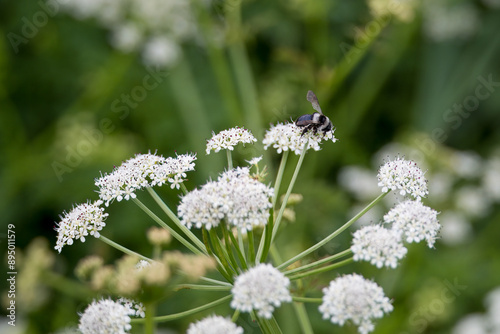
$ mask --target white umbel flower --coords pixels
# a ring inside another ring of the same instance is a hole
[[[99,301],[93,301],[86,309],[80,318],[79,329],[82,334],[126,334],[131,328],[130,322],[131,320],[130,315],[135,313],[133,310],[126,306],[108,299],[104,299]]]
[[[100,235],[99,231],[106,225],[104,221],[108,215],[101,206],[102,201],[98,200],[93,203],[87,203],[81,204],[75,207],[68,213],[64,212],[60,222],[56,224],[58,226],[54,229],[58,232],[58,236],[55,249],[60,253],[64,245],[72,245],[74,240],[79,240],[84,243],[86,238],[89,234],[99,239]]]
[[[242,128],[237,127],[222,131],[217,134],[213,133],[213,135],[211,139],[207,141],[206,154],[210,154],[212,150],[217,153],[221,150],[225,150],[226,149],[232,151],[237,144],[241,143],[245,144],[246,142],[250,144],[256,142],[257,140],[249,130]]]
[[[384,314],[392,311],[393,307],[380,286],[373,282],[357,274],[349,274],[331,281],[329,286],[323,289],[323,302],[318,309],[323,315],[323,319],[328,319],[333,323],[343,326],[346,321],[352,321],[358,328],[359,334],[366,334],[374,330],[374,326],[371,319],[381,318]]]
[[[378,268],[387,267],[396,268],[398,264],[398,260],[402,259],[408,251],[403,244],[400,231],[390,230],[378,225],[362,227],[354,233],[351,249],[354,255],[353,257],[354,261],[369,261],[370,263]]]
[[[141,318],[145,318],[145,308],[143,304],[143,303],[133,300],[126,298],[121,297],[116,301],[119,303],[125,306],[134,312],[131,313],[132,316],[140,317]]]
[[[239,228],[243,231],[251,230],[255,227],[262,227],[266,225],[270,215],[269,211],[272,205],[270,199],[273,196],[274,190],[251,177],[249,173],[249,167],[240,168],[239,167],[222,174],[217,181],[210,181],[199,189],[195,189],[184,196],[178,208],[178,214],[183,224],[190,228],[193,226],[199,228],[203,227],[207,229],[218,226],[222,219],[226,219],[229,224]]]
[[[399,194],[403,196],[407,194],[418,200],[424,197],[428,194],[427,186],[427,182],[421,169],[417,167],[415,162],[406,160],[399,157],[394,160],[386,162],[380,169],[378,175],[378,185],[382,188],[382,192],[387,192],[390,190],[399,190]]]
[[[242,312],[246,312],[257,311],[258,316],[270,319],[275,308],[280,306],[282,302],[291,302],[292,298],[288,288],[290,284],[290,280],[286,277],[277,269],[270,264],[260,264],[238,276],[235,281],[232,290],[233,298],[231,302],[231,307]]]
[[[410,243],[414,242],[417,243],[423,240],[426,240],[429,247],[433,247],[439,231],[440,227],[437,217],[438,212],[424,205],[419,201],[413,201],[409,200],[399,204],[389,211],[384,217],[384,223],[392,223],[392,229],[400,232],[405,240]]]
[[[264,150],[271,146],[276,149],[278,154],[289,150],[293,152],[297,155],[300,155],[305,145],[309,141],[308,149],[312,149],[318,151],[321,149],[320,144],[324,141],[331,140],[334,144],[337,140],[334,135],[334,130],[323,133],[319,132],[315,134],[311,131],[307,131],[303,136],[302,134],[303,128],[299,128],[293,123],[279,123],[267,130],[263,140]]]
[[[146,187],[159,186],[164,184],[168,181],[171,185],[172,190],[174,187],[179,189],[180,185],[186,178],[186,172],[194,170],[194,161],[197,156],[189,154],[179,155],[175,158],[170,157],[166,158],[153,154],[149,153],[147,154],[139,154],[132,158],[126,161],[120,166],[114,169],[112,173],[103,175],[95,180],[95,184],[99,189],[99,196],[104,202],[107,207],[113,200],[121,201],[122,199],[128,200],[136,197],[135,191]]]
[[[205,318],[195,323],[191,323],[187,331],[187,334],[222,334],[220,333],[229,334],[243,334],[243,329],[235,324],[229,319],[219,316],[214,315]]]

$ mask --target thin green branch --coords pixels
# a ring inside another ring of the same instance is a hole
[[[334,261],[338,259],[352,254],[352,250],[348,249],[341,252],[331,256],[322,259],[297,268],[295,268],[291,270],[283,272],[283,274],[288,275],[307,270],[317,266],[322,265],[326,263]]]
[[[232,287],[230,286],[218,286],[210,285],[190,284],[179,284],[174,287],[174,291],[176,291],[184,289],[197,290],[218,291],[230,291]]]
[[[314,298],[306,297],[292,296],[292,300],[295,302],[306,303],[320,303],[322,302],[322,298]]]
[[[302,273],[292,276],[289,277],[290,280],[294,280],[326,272],[340,267],[353,262],[353,258],[351,256],[351,258],[332,264],[328,266],[323,267]]]
[[[139,258],[149,262],[153,262],[153,260],[140,254],[129,249],[107,238],[102,235],[98,238],[112,247],[126,254],[134,256],[139,257]]]

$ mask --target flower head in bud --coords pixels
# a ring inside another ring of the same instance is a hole
[[[87,203],[81,204],[75,207],[68,213],[64,212],[60,222],[56,225],[58,226],[54,229],[58,232],[58,236],[55,248],[60,253],[64,245],[72,245],[74,240],[80,240],[81,242],[85,242],[85,237],[89,235],[99,238],[100,234],[99,231],[106,225],[104,221],[108,215],[101,206],[102,201],[97,201],[93,203]]]
[[[229,319],[224,318],[220,316],[213,315],[205,318],[195,323],[191,323],[187,331],[187,334],[217,334],[221,333],[228,334],[243,334],[243,329],[235,324]]]
[[[210,154],[212,150],[217,153],[218,151],[226,149],[232,151],[238,143],[253,143],[257,141],[257,140],[252,134],[249,130],[242,128],[236,127],[226,130],[222,131],[217,134],[213,133],[213,135],[211,139],[207,141],[206,154]]]
[[[384,314],[392,311],[393,307],[381,288],[375,283],[357,274],[350,274],[338,278],[330,282],[329,286],[323,289],[323,302],[318,309],[323,315],[323,319],[330,319],[332,323],[342,326],[350,319],[358,328],[359,334],[366,334],[374,330],[374,326],[371,319],[381,318]]]
[[[250,312],[253,310],[257,311],[258,315],[265,318],[270,319],[275,307],[279,307],[282,302],[291,302],[292,300],[289,290],[290,280],[284,276],[281,272],[270,264],[260,264],[255,267],[240,275],[236,278],[232,291],[233,299],[230,306],[242,312]]]
[[[384,223],[392,223],[392,229],[397,231],[402,234],[403,238],[409,243],[414,242],[418,243],[423,240],[427,241],[429,248],[433,247],[439,231],[440,227],[437,217],[438,212],[426,206],[425,206],[419,201],[413,201],[409,200],[399,204],[389,211],[384,217]]]
[[[418,200],[424,197],[428,194],[427,186],[427,182],[421,169],[417,167],[415,162],[409,161],[399,157],[396,159],[385,163],[380,169],[378,175],[378,185],[382,188],[382,192],[387,192],[390,190],[399,190],[399,194],[403,196],[407,194]]]
[[[407,252],[407,250],[403,244],[401,234],[397,231],[386,229],[378,225],[373,226],[367,226],[355,231],[351,248],[354,255],[353,257],[354,261],[368,261],[379,268],[385,267],[397,268],[398,260],[403,258]]]
[[[106,333],[123,334],[127,333],[131,328],[130,322],[131,320],[130,316],[136,313],[134,310],[126,306],[108,299],[103,299],[99,301],[94,301],[89,305],[81,316],[79,324],[79,329],[82,334],[101,334]]]
[[[169,231],[163,228],[157,227],[151,227],[147,232],[147,236],[150,243],[157,246],[168,244],[171,240],[171,236]]]
[[[299,128],[293,123],[279,123],[267,130],[263,140],[264,150],[271,146],[276,149],[279,154],[285,151],[291,151],[298,155],[302,153],[305,145],[309,142],[308,148],[317,151],[321,149],[320,144],[324,141],[331,140],[334,144],[337,140],[334,135],[334,130],[326,133],[319,133],[314,134],[311,130],[302,135],[303,128]]]

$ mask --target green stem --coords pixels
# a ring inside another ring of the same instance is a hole
[[[353,262],[353,258],[351,256],[351,258],[332,264],[328,266],[323,267],[292,276],[289,277],[290,280],[294,280],[309,276],[310,276],[326,272],[340,267]]]
[[[238,264],[235,257],[234,256],[233,250],[231,246],[233,243],[230,239],[228,234],[232,234],[232,232],[227,230],[225,226],[224,227],[222,223],[218,226],[221,228],[227,253],[229,255],[229,259],[235,271],[239,268]],[[244,261],[243,257],[237,251],[240,262]],[[236,245],[234,245],[235,247],[236,249]]]
[[[298,302],[294,299],[295,302],[293,304],[294,309],[301,327],[301,333],[306,334],[314,334],[314,332],[311,323],[309,319],[304,305],[302,302]]]
[[[292,298],[294,302],[307,303],[320,303],[322,302],[322,298],[314,298],[306,297],[292,296]]]
[[[283,274],[288,275],[289,275],[302,271],[310,269],[310,268],[324,264],[352,254],[352,250],[351,252],[350,248],[339,253],[325,258],[311,263],[288,271],[283,272]]]
[[[41,280],[48,286],[58,291],[61,291],[64,295],[69,296],[76,299],[83,300],[87,300],[91,298],[96,296],[96,293],[79,282],[71,280],[63,276],[57,274],[51,271],[44,271],[40,273],[41,275]]]
[[[237,253],[237,255],[241,264],[241,267],[245,270],[249,269],[248,268],[248,265],[245,257],[244,248],[239,247],[236,239],[231,231],[226,231],[227,235],[229,236],[234,247]]]
[[[180,284],[174,287],[174,291],[176,291],[184,289],[198,290],[219,291],[229,291],[231,290],[231,286],[218,286],[210,285],[190,284]]]
[[[145,310],[144,329],[144,333],[147,334],[154,334],[155,332],[155,326],[154,315],[156,307],[155,303],[145,304]]]
[[[281,159],[280,164],[275,182],[274,189],[274,193],[272,201],[272,206],[274,209],[279,191],[279,190],[283,176],[287,160],[289,154],[289,150],[283,152]]]
[[[209,233],[210,239],[212,246],[214,252],[220,260],[220,262],[225,272],[227,273],[228,277],[225,278],[232,282],[231,275],[236,274],[237,274],[236,269],[231,267],[233,266],[229,265],[229,264],[227,260],[229,256],[228,255],[225,249],[221,244],[220,240],[214,228],[213,228],[209,230]]]
[[[175,320],[180,319],[187,316],[203,311],[221,304],[231,299],[233,295],[229,295],[215,301],[190,310],[174,314],[163,316],[156,317],[154,318],[155,322],[163,322]]]
[[[231,319],[232,322],[236,322],[239,316],[240,312],[239,310],[235,310],[235,311]]]
[[[214,284],[222,286],[225,286],[232,287],[232,284],[231,284],[227,282],[221,281],[206,277],[202,276],[201,278],[200,276],[200,280]]]
[[[276,235],[285,209],[287,204],[287,202],[294,185],[297,178],[307,150],[309,145],[308,141],[304,146],[299,159],[293,175],[286,193],[284,198],[279,212],[274,225],[273,228],[271,240],[271,244],[274,240]]]
[[[138,257],[149,262],[153,262],[153,260],[140,254],[129,249],[107,238],[102,235],[98,238],[112,247],[124,253],[129,255]]]
[[[251,231],[247,231],[248,249],[248,255],[250,267],[255,265],[255,256],[254,237],[253,230],[249,230]]]
[[[147,187],[146,189],[160,207],[175,224],[204,254],[207,254],[204,244],[195,236],[193,232],[180,222],[179,218],[175,215],[154,190],[153,188]]]
[[[226,152],[228,164],[228,170],[232,170],[233,168],[232,155],[231,150],[227,149],[226,148]]]
[[[136,198],[132,200],[148,215],[159,225],[169,231],[172,236],[195,254],[200,255],[204,253],[202,252],[190,243],[162,220],[157,216],[139,200]]]
[[[387,192],[381,194],[350,220],[341,227],[319,242],[311,247],[292,258],[285,262],[281,264],[276,268],[281,269],[288,267],[291,264],[299,260],[320,248],[326,244],[337,236],[342,232],[349,227],[381,200],[389,193]]]

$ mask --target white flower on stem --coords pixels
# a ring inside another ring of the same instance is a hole
[[[93,301],[86,309],[80,318],[79,329],[82,334],[126,334],[131,328],[130,322],[131,320],[130,315],[134,315],[135,311],[125,305],[113,301],[109,299],[103,299],[99,301]]]
[[[219,316],[214,315],[205,318],[195,323],[191,323],[187,331],[187,334],[218,334],[222,333],[227,334],[243,334],[243,329],[235,324],[229,319]]]
[[[316,151],[321,149],[320,145],[322,141],[331,140],[334,144],[337,140],[334,135],[334,130],[324,133],[319,132],[315,134],[311,131],[307,131],[303,136],[302,133],[304,129],[296,126],[295,123],[279,123],[276,125],[272,125],[270,129],[266,131],[264,139],[263,138],[264,150],[271,146],[276,149],[279,154],[289,150],[293,152],[297,155],[300,155],[305,145],[309,141],[308,149],[312,149]]]
[[[58,232],[58,236],[55,248],[60,253],[64,245],[72,245],[74,240],[79,240],[84,243],[86,238],[89,234],[99,239],[100,235],[99,231],[106,225],[104,221],[108,215],[101,206],[102,201],[98,200],[93,203],[87,203],[81,204],[75,207],[68,213],[64,212],[60,222],[56,224],[58,226],[54,229]]]
[[[242,143],[253,143],[257,141],[257,140],[249,130],[242,128],[236,127],[230,129],[221,131],[218,134],[212,133],[212,138],[209,140],[207,142],[206,154],[210,154],[212,150],[217,153],[218,151],[226,149],[232,151],[237,144]]]
[[[318,309],[323,315],[323,319],[328,319],[333,323],[343,326],[347,320],[352,321],[358,328],[358,332],[362,334],[366,334],[374,330],[374,326],[371,319],[381,318],[384,314],[392,311],[393,307],[380,286],[373,282],[357,274],[350,274],[338,278],[330,282],[329,286],[323,289],[323,302]]]
[[[139,302],[126,298],[121,297],[116,301],[119,303],[123,305],[132,310],[135,312],[130,315],[143,318],[145,317],[145,308],[143,304],[144,303]]]
[[[424,197],[428,194],[427,186],[427,182],[421,169],[418,168],[415,162],[406,160],[399,157],[394,160],[386,162],[380,169],[378,173],[378,185],[382,188],[382,192],[387,192],[390,190],[399,190],[399,194],[403,196],[407,194],[418,200]]]
[[[251,166],[254,165],[258,165],[258,164],[262,159],[264,157],[260,156],[259,157],[255,157],[250,160],[245,161]]]
[[[404,246],[402,240],[401,233],[398,231],[386,229],[378,225],[367,226],[360,229],[354,233],[351,249],[354,255],[353,257],[354,261],[369,261],[370,263],[378,268],[387,267],[396,268],[399,260],[403,258],[407,252],[407,250]]]
[[[389,211],[384,217],[384,223],[392,223],[392,229],[400,232],[405,240],[410,243],[414,242],[417,243],[423,240],[426,240],[429,247],[433,247],[439,231],[440,227],[437,217],[438,212],[424,205],[419,201],[413,201],[409,200],[399,204]]]
[[[282,302],[291,302],[292,298],[288,288],[290,284],[290,280],[281,272],[270,264],[260,264],[255,267],[250,269],[246,272],[241,274],[236,278],[232,290],[233,298],[231,302],[231,307],[242,312],[246,312],[257,311],[258,316],[270,319],[275,307],[279,307]]]
[[[139,154],[132,158],[126,161],[120,166],[114,169],[110,174],[106,174],[95,180],[95,184],[99,189],[99,198],[104,201],[106,207],[114,200],[120,201],[124,199],[136,198],[135,191],[146,187],[161,186],[167,182],[171,183],[171,188],[179,188],[180,183],[184,181],[186,177],[186,172],[194,170],[194,161],[197,156],[189,154],[179,155],[175,158],[170,157],[166,158],[153,154],[149,153],[147,154]]]
[[[274,190],[251,177],[249,173],[249,167],[239,168],[224,172],[216,181],[210,181],[199,189],[195,189],[184,196],[178,208],[178,214],[182,224],[190,228],[193,226],[199,228],[203,227],[209,229],[218,225],[222,219],[226,219],[229,224],[239,228],[241,231],[251,230],[255,227],[262,227],[266,225],[270,215],[269,211],[272,205],[270,199],[273,196]]]

